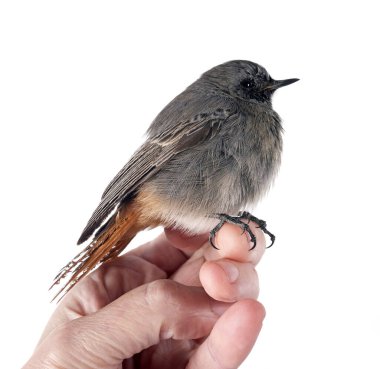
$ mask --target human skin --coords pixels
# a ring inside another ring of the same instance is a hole
[[[248,251],[251,246],[246,235],[240,228],[226,223],[216,236],[215,242],[219,250],[211,248],[205,235],[189,237],[177,231],[168,229],[157,238],[100,267],[85,278],[64,297],[51,317],[31,358],[25,365],[23,369],[46,368],[107,369],[120,368],[135,369],[139,368],[150,369],[182,368],[191,369],[235,369],[242,363],[253,347],[261,328],[265,313],[262,305],[257,300],[259,289],[258,279],[255,267],[265,251],[265,237],[253,222],[249,224],[257,239],[257,245],[254,250]]]

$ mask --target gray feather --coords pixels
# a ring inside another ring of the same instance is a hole
[[[195,108],[176,112],[175,108],[183,97],[183,93],[172,101],[159,115],[152,124],[148,132],[148,140],[136,152],[105,189],[101,201],[89,220],[78,241],[78,245],[87,240],[106,219],[113,210],[124,200],[134,195],[139,186],[154,175],[175,155],[214,136],[221,125],[233,113],[231,109],[221,108],[221,103],[216,96],[202,96],[198,92],[197,96],[204,106],[204,110],[200,113]],[[199,100],[192,103],[199,106]]]
[[[166,205],[161,214],[154,214],[160,219],[164,220],[166,225],[175,225],[194,232],[205,230],[210,225],[203,218],[211,213],[227,213],[236,212],[246,205],[256,203],[270,186],[279,166],[282,146],[280,117],[272,110],[271,97],[276,88],[293,83],[297,79],[277,81],[273,80],[264,68],[252,62],[237,60],[220,65],[208,71],[168,104],[152,123],[148,130],[146,143],[142,145],[106,188],[100,203],[89,220],[78,242],[84,242],[98,229],[116,207],[134,197],[141,188],[147,188],[161,198]]]

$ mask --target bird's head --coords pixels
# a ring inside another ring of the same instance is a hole
[[[217,66],[204,73],[200,79],[212,83],[212,85],[233,97],[253,102],[270,104],[273,93],[279,88],[298,81],[297,78],[281,80],[274,80],[263,67],[253,62],[242,60],[233,60]]]

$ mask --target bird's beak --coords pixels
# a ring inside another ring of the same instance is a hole
[[[277,80],[273,80],[263,89],[266,90],[275,90],[281,87],[283,87],[299,81],[299,79],[297,78],[291,78],[293,79]]]

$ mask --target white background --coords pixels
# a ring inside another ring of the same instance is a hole
[[[256,209],[255,214],[267,220],[277,239],[276,246],[267,252],[258,269],[261,280],[261,300],[268,310],[263,330],[256,346],[242,368],[379,368],[380,317],[379,198],[379,69],[378,12],[373,1],[259,1],[207,1],[175,2],[77,1],[2,1],[0,7],[1,239],[0,251],[1,315],[1,368],[19,368],[29,356],[53,307],[47,289],[57,270],[77,252],[76,241],[107,183],[142,141],[145,130],[163,106],[206,70],[215,65],[233,59],[248,59],[264,65],[275,79],[299,77],[300,82],[279,91],[274,98],[274,106],[283,119],[285,130],[283,164],[274,188]],[[138,241],[152,236],[145,234]]]

